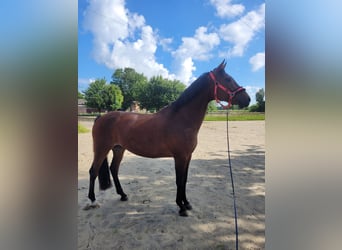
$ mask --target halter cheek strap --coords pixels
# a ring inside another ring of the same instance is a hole
[[[224,86],[216,80],[216,78],[213,72],[209,72],[210,77],[214,82],[214,97],[217,103],[220,104],[223,109],[225,109],[230,108],[232,104],[232,100],[235,95],[236,94],[241,91],[246,90],[242,87],[238,87],[236,90],[232,91],[231,91]],[[219,88],[223,91],[229,96],[228,105],[223,105],[219,99],[218,100],[217,92],[217,88]]]

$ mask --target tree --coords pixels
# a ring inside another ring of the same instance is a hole
[[[121,107],[122,101],[123,101],[123,97],[120,88],[116,86],[106,84],[106,80],[104,79],[97,79],[89,85],[88,89],[84,92],[85,94],[86,103],[87,107],[96,108],[100,113],[102,109],[111,110],[115,110]]]
[[[257,103],[254,105],[250,106],[249,110],[252,112],[265,112],[265,107],[264,94],[264,90],[262,87],[256,94],[255,96],[256,98]]]
[[[207,108],[207,112],[211,112],[219,110],[218,109],[218,108],[216,104],[216,100],[211,100],[213,101],[210,101]]]
[[[264,101],[264,90],[262,87],[256,94],[256,100],[259,105],[263,103]]]
[[[265,105],[264,97],[265,93],[264,95],[264,90],[262,87],[256,94],[256,100],[259,108],[259,112],[265,112]]]
[[[185,89],[185,85],[180,82],[181,81],[175,80],[171,80],[165,79],[160,76],[153,76],[146,85],[140,85],[140,89],[136,92],[140,94],[136,98],[139,102],[141,107],[153,112],[159,110],[165,106],[176,100],[179,96]]]
[[[82,94],[79,90],[78,93],[78,99],[83,99],[84,98],[84,94]]]
[[[111,84],[115,85],[119,87],[124,97],[123,103],[122,104],[122,108],[125,109],[129,108],[131,104],[133,101],[137,101],[137,97],[139,94],[139,92],[147,82],[147,78],[142,74],[137,73],[134,69],[130,68],[126,68],[124,69],[117,69],[112,76],[112,79]]]
[[[124,99],[121,91],[119,87],[115,85],[109,84],[111,85],[105,85],[104,94],[105,109],[109,111],[111,111],[119,109],[121,107],[123,100]]]
[[[86,104],[88,107],[95,108],[100,112],[105,106],[103,98],[104,87],[106,83],[105,79],[98,79],[90,84],[88,88],[84,93],[85,93]]]

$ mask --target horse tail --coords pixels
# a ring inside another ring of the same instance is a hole
[[[111,187],[112,185],[110,178],[110,174],[109,170],[108,161],[106,157],[102,164],[99,170],[99,185],[101,190],[105,190]]]

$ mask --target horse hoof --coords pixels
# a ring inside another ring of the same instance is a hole
[[[87,210],[99,208],[101,206],[97,203],[93,203],[91,204],[87,204],[83,209],[83,210]]]
[[[189,204],[185,204],[186,211],[187,210],[192,210],[192,206],[190,204],[189,202]]]
[[[127,201],[128,199],[127,195],[123,196],[122,195],[120,200],[123,201]]]
[[[184,217],[188,217],[188,214],[186,210],[180,210],[179,213],[180,216]]]

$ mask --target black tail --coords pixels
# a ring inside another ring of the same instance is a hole
[[[112,185],[110,178],[110,175],[108,163],[107,157],[103,162],[99,170],[99,176],[98,174],[99,179],[99,183],[100,187],[101,190],[105,190],[111,187]]]

